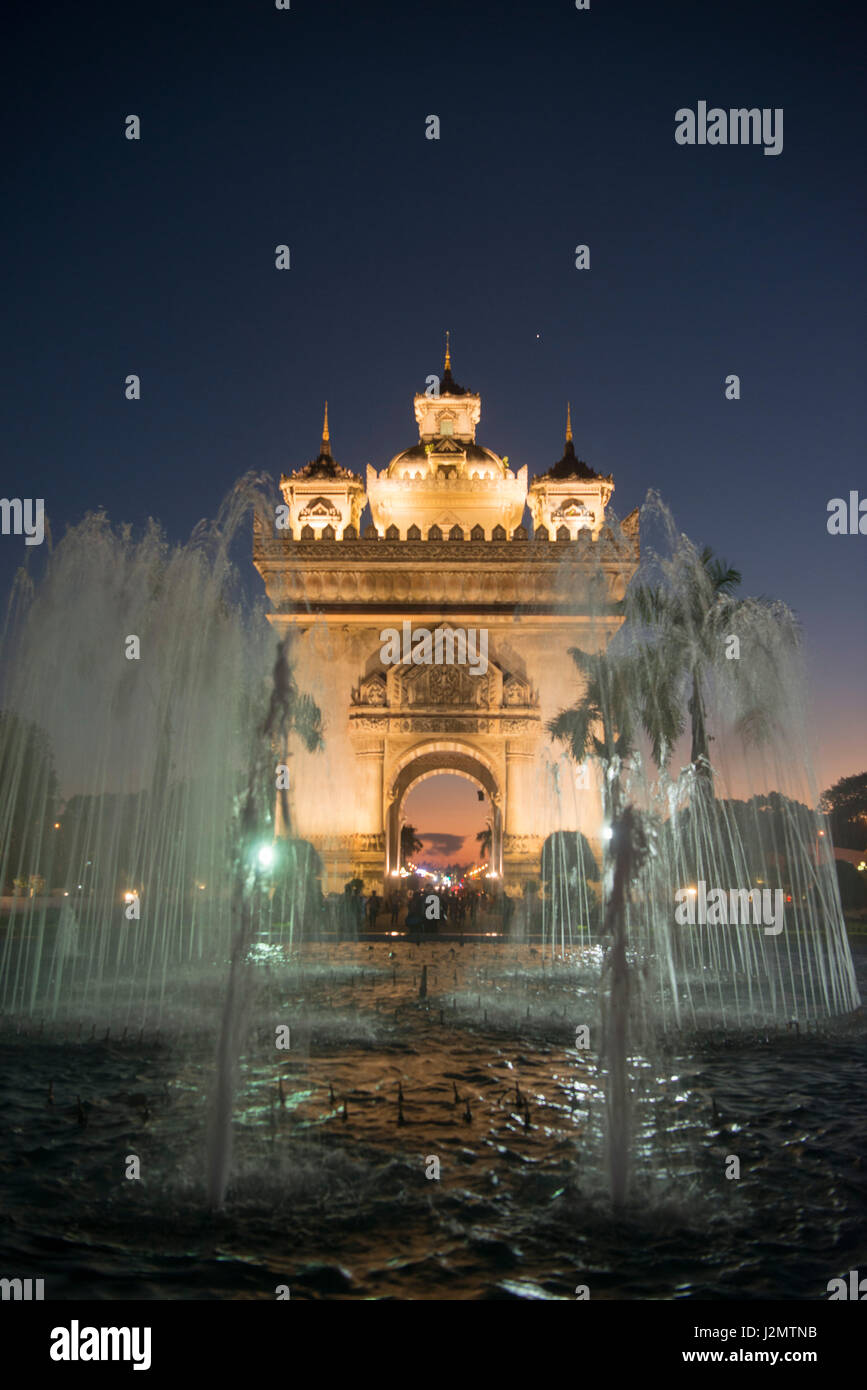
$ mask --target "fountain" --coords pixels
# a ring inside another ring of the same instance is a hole
[[[316,877],[310,848],[292,840],[289,801],[273,774],[292,733],[317,748],[316,689],[303,696],[293,686],[291,649],[278,649],[261,604],[245,600],[230,553],[249,505],[264,507],[262,484],[249,479],[230,496],[215,525],[199,527],[187,545],[171,547],[153,523],[138,540],[101,514],[87,517],[58,544],[38,582],[20,578],[3,639],[0,810],[0,870],[6,883],[41,876],[61,897],[37,896],[15,904],[0,945],[0,1010],[7,1020],[40,1018],[62,1028],[85,1018],[108,1032],[202,1040],[216,1051],[205,1185],[210,1206],[225,1205],[233,1167],[233,1116],[253,1101],[239,1089],[239,1061],[271,1027],[276,1008],[306,981],[353,993],[366,974],[359,962],[293,955],[320,909],[301,882]],[[804,686],[795,627],[785,608],[713,592],[707,564],[653,497],[643,514],[644,558],[627,597],[627,622],[607,646],[586,654],[587,624],[573,638],[591,699],[559,719],[550,774],[536,787],[541,824],[561,826],[545,840],[540,869],[541,968],[561,974],[543,982],[542,1009],[521,991],[538,987],[537,947],[481,981],[475,961],[466,986],[444,999],[427,962],[411,976],[415,1008],[496,1030],[561,1029],[561,987],[571,991],[572,1011],[601,1025],[611,1195],[618,1209],[627,1201],[637,1053],[651,1057],[661,1038],[696,1030],[719,1032],[815,1027],[857,1008],[859,1001],[831,856],[805,754]],[[772,934],[756,919],[678,922],[676,906],[701,885],[722,891],[782,893],[784,929]],[[378,1026],[360,1021],[353,997],[318,1014],[299,1004],[301,1040],[357,1037],[374,1044]],[[593,845],[576,829],[575,762],[586,756],[598,767],[607,833]],[[682,771],[671,768],[685,722],[692,728],[692,753]],[[269,860],[286,860],[278,892]],[[526,1101],[520,1127],[533,1134]]]
[[[200,526],[185,546],[170,547],[154,523],[137,540],[99,513],[74,526],[47,559],[39,582],[19,576],[3,643],[2,790],[0,794],[0,872],[6,882],[39,872],[51,890],[21,905],[25,932],[7,932],[0,948],[0,1009],[5,1013],[97,1013],[116,1027],[156,1027],[184,1008],[181,983],[185,973],[222,962],[231,934],[232,867],[227,827],[246,761],[247,730],[262,695],[272,641],[261,606],[244,602],[228,552],[252,496],[250,483],[233,492],[215,526]],[[67,803],[60,812],[58,782]]]

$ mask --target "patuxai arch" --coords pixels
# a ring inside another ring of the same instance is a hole
[[[512,471],[507,460],[476,441],[482,399],[454,382],[448,352],[438,391],[413,397],[419,442],[396,454],[380,472],[368,465],[365,480],[332,457],[327,407],[319,456],[279,481],[284,502],[274,519],[255,518],[254,559],[272,605],[270,620],[279,634],[293,634],[292,657],[298,685],[312,693],[322,712],[326,749],[317,755],[290,749],[292,833],[315,844],[324,864],[324,890],[338,891],[351,876],[380,888],[397,867],[402,809],[411,788],[427,777],[450,771],[472,780],[491,804],[492,866],[510,893],[538,875],[544,837],[558,829],[581,830],[596,844],[601,830],[601,802],[593,778],[576,788],[561,745],[551,742],[545,724],[578,697],[577,675],[567,648],[600,649],[622,622],[619,603],[638,561],[638,514],[634,511],[619,528],[605,521],[614,479],[598,475],[575,454],[569,417],[563,457],[528,485],[528,466]],[[386,631],[402,643],[399,660],[383,658]],[[482,642],[487,646],[473,667],[461,643]],[[372,523],[358,534],[364,505],[369,505]]]

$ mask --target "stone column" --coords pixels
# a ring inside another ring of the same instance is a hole
[[[400,821],[397,801],[393,799],[388,801],[385,812],[384,821],[384,827],[386,842],[386,847],[384,875],[386,889],[393,881],[391,875],[395,869],[399,869],[400,863]]]
[[[383,779],[384,741],[380,738],[355,738],[354,745],[357,775],[353,781],[346,780],[340,789],[345,799],[342,808],[342,819],[351,818],[352,827],[351,834],[367,836],[383,836]],[[385,873],[387,842],[383,850],[383,860],[376,872],[376,878]],[[367,873],[371,871],[372,865],[368,864]]]
[[[497,873],[499,885],[502,891],[503,881],[503,816],[500,799],[492,802],[492,809],[493,813],[492,826],[491,867]]]
[[[506,775],[505,820],[504,834],[513,835],[532,833],[537,828],[529,824],[522,817],[528,816],[529,808],[525,803],[527,792],[524,770],[533,762],[534,750],[525,740],[508,740],[506,744]]]

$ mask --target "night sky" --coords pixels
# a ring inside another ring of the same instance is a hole
[[[153,514],[181,541],[249,468],[280,475],[318,453],[323,399],[328,398],[334,456],[360,473],[417,441],[411,398],[441,366],[444,331],[450,328],[455,378],[483,395],[479,439],[533,475],[562,455],[565,405],[571,398],[576,452],[617,483],[612,506],[623,517],[655,487],[674,509],[680,527],[743,571],[743,592],[784,598],[803,620],[813,683],[819,786],[865,767],[865,537],[828,535],[828,500],[867,488],[865,467],[863,16],[850,4],[593,4],[583,13],[569,0],[517,4],[325,2],[172,5],[22,5],[7,26],[3,88],[4,174],[3,497],[44,497],[54,536],[94,507],[140,527]],[[757,147],[681,147],[674,139],[676,109],[708,105],[784,108],[784,151],[774,158]],[[0,585],[5,590],[26,549],[20,537],[0,537]],[[142,376],[142,401],[124,400],[127,373]],[[590,245],[590,271],[574,269],[576,244]],[[724,399],[727,374],[741,376],[741,400]],[[275,270],[275,246],[290,246],[291,271]],[[141,117],[141,141],[124,138],[126,116]],[[440,116],[441,140],[425,139],[427,115]]]

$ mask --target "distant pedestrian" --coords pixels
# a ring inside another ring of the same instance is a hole
[[[407,911],[405,924],[408,930],[413,930],[423,927],[424,919],[422,909],[422,896],[419,892],[415,891],[410,895]]]

